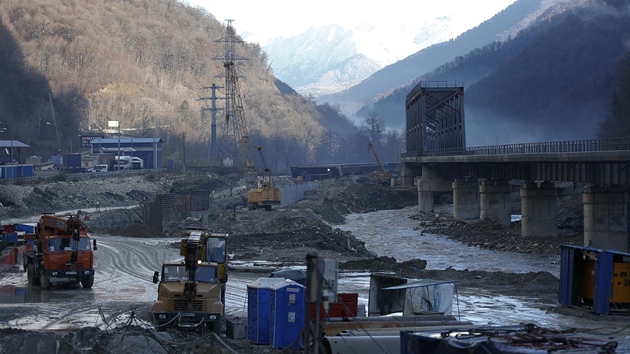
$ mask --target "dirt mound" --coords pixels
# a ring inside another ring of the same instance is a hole
[[[352,260],[341,263],[339,267],[344,270],[368,270],[372,272],[385,271],[393,271],[399,273],[404,273],[408,271],[414,271],[426,269],[427,262],[424,260],[416,259],[398,263],[395,258],[383,256],[369,259]]]
[[[144,237],[140,235],[146,234],[146,231],[140,232],[136,235],[124,230],[128,227],[142,224],[142,216],[138,208],[133,208],[129,209],[121,209],[100,211],[96,211],[89,213],[89,220],[84,221],[91,232],[98,233],[120,234],[122,235]],[[133,229],[130,231],[139,231],[139,226],[135,226],[135,230]],[[152,232],[152,237],[156,237],[155,232]]]
[[[340,260],[374,257],[373,253],[366,249],[364,243],[356,239],[351,233],[336,229],[320,230],[314,232],[280,233],[263,233],[238,235],[230,238],[230,248],[234,255],[233,260],[246,259],[257,259],[300,264],[304,264],[307,254],[317,254],[322,257],[333,258]]]
[[[341,224],[345,222],[344,215],[352,213],[362,213],[388,209],[398,209],[417,204],[417,192],[412,189],[394,189],[380,185],[368,184],[354,184],[346,187],[328,188],[325,190],[319,190],[306,193],[304,198],[298,203],[298,207],[309,208],[312,210],[324,220],[331,224]]]
[[[454,220],[450,215],[438,215],[422,213],[417,217],[422,220],[419,224],[424,233],[444,235],[451,239],[471,246],[500,251],[507,251],[523,253],[552,254],[559,254],[561,245],[583,245],[583,237],[581,233],[560,233],[556,238],[546,237],[522,237],[520,221],[512,222],[508,227],[487,219],[483,220],[463,221]]]

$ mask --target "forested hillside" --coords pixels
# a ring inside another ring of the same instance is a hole
[[[80,132],[103,130],[109,120],[118,120],[124,134],[145,137],[161,136],[165,143],[165,158],[178,158],[182,154],[184,140],[188,164],[208,163],[210,136],[210,102],[200,99],[211,95],[201,88],[215,84],[223,86],[224,39],[226,31],[224,24],[202,9],[189,7],[174,0],[101,0],[79,1],[49,0],[3,0],[0,14],[0,118],[16,139],[32,146],[23,155],[37,154],[46,157],[60,150],[64,152],[77,151]],[[361,129],[353,125],[334,108],[327,105],[319,105],[294,93],[281,92],[265,55],[257,44],[241,43],[236,46],[237,70],[243,103],[253,144],[264,145],[268,160],[275,171],[287,171],[291,164],[313,162],[318,158],[328,162],[350,161],[357,158],[369,160],[365,135],[355,137]],[[352,154],[360,149],[362,154]]]
[[[394,117],[399,125],[404,121],[405,113],[400,104],[414,85],[421,81],[444,81],[449,84],[459,83],[464,85],[468,145],[478,145],[560,140],[587,139],[596,137],[600,124],[607,115],[612,93],[619,76],[619,62],[628,50],[627,39],[630,34],[630,13],[627,2],[602,1],[594,0],[583,5],[544,15],[539,20],[510,40],[503,43],[493,43],[475,50],[415,79],[411,84],[400,88],[371,106],[364,107],[362,112],[378,112],[381,116]]]

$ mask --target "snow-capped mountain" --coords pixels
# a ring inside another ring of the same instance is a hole
[[[417,23],[409,24],[394,21],[381,23],[364,22],[352,28],[348,28],[338,25],[331,25],[310,29],[303,33],[289,37],[280,37],[269,40],[247,33],[241,34],[245,41],[258,42],[268,55],[276,77],[303,94],[316,96],[332,94],[356,85],[377,71],[429,46],[450,40],[476,24],[461,20],[461,16],[449,16],[435,17],[424,20],[420,18]]]

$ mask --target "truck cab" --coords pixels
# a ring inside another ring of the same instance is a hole
[[[144,167],[144,160],[138,157],[133,157],[131,158],[132,164],[132,169],[143,169]]]
[[[131,157],[132,156],[115,156],[114,161],[113,170],[116,171],[129,170],[133,169],[133,161]]]
[[[23,267],[27,274],[28,284],[33,285],[39,285],[43,288],[48,289],[54,285],[63,284],[73,284],[80,283],[85,288],[92,288],[94,281],[94,257],[93,252],[96,248],[96,241],[90,239],[87,233],[87,228],[78,215],[65,215],[43,214],[35,228],[33,234],[25,234],[25,241],[32,241],[32,247],[24,250],[23,255]]]
[[[222,327],[222,318],[224,311],[224,305],[221,299],[221,285],[219,281],[219,274],[217,264],[209,262],[196,262],[192,268],[184,262],[178,263],[163,263],[161,274],[155,273],[153,277],[153,282],[158,284],[158,297],[153,306],[153,317],[158,330],[162,330],[168,326],[176,326],[182,328],[210,328],[213,332],[220,334]]]

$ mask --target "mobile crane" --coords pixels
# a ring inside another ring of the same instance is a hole
[[[158,297],[153,306],[153,317],[159,330],[169,325],[187,328],[202,328],[210,327],[214,333],[220,334],[223,326],[223,321],[225,314],[225,290],[228,277],[227,272],[227,250],[228,234],[210,232],[204,229],[187,229],[185,238],[180,241],[180,255],[184,256],[184,262],[171,262],[162,264],[162,276],[156,271],[153,276],[153,282],[157,284],[159,279]]]
[[[268,211],[272,209],[272,206],[281,204],[281,193],[280,189],[275,187],[272,175],[271,170],[267,165],[266,161],[262,152],[262,146],[257,146],[256,148],[260,155],[263,162],[263,169],[260,177],[261,179],[258,183],[257,187],[249,189],[247,196],[248,209],[251,210],[258,208],[263,208]]]
[[[371,142],[368,142],[368,146],[371,151],[374,155],[379,165],[379,170],[376,174],[375,172],[375,177],[382,183],[389,183],[389,182],[393,176],[384,166],[379,157],[374,146]]]
[[[27,274],[28,284],[33,285],[39,285],[43,288],[50,288],[55,284],[73,284],[80,283],[85,288],[92,288],[94,281],[94,263],[93,250],[97,249],[95,240],[90,245],[90,239],[87,234],[87,228],[78,215],[65,214],[65,215],[45,214],[40,217],[33,234],[25,234],[25,242],[32,241],[32,247],[26,249],[23,253],[23,267]]]
[[[153,306],[153,316],[157,327],[160,331],[171,324],[181,328],[204,328],[209,327],[215,334],[221,334],[222,324],[225,309],[222,288],[219,266],[216,262],[204,262],[205,245],[201,243],[199,238],[191,237],[182,240],[180,251],[184,251],[184,261],[163,263],[161,275],[156,271],[153,276],[153,282],[158,284],[158,297]],[[227,272],[223,275],[227,282]]]

